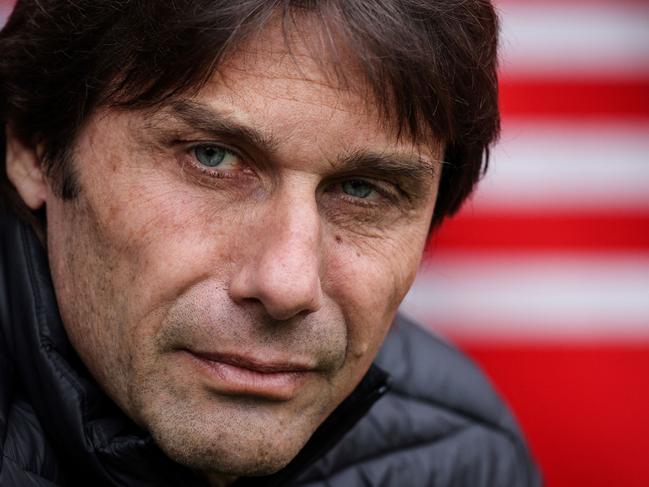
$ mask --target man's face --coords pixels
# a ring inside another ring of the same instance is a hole
[[[77,351],[104,389],[130,417],[150,432],[169,457],[209,474],[265,474],[279,469],[294,457],[316,428],[355,387],[369,367],[416,272],[431,220],[439,175],[439,151],[398,140],[362,96],[329,82],[307,51],[295,46],[292,59],[279,32],[272,32],[229,58],[200,93],[152,112],[99,110],[92,116],[77,140],[73,157],[81,192],[75,201],[63,202],[47,191],[48,245],[57,297],[66,329]]]

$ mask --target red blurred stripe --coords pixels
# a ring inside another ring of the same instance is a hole
[[[444,223],[440,230],[430,240],[427,251],[452,250],[487,251],[614,251],[649,251],[649,212],[638,212],[590,214],[574,213],[569,211],[558,213],[527,212],[523,213],[508,213],[504,210],[500,212],[475,212],[465,211]]]
[[[649,464],[646,460],[649,449],[649,343],[625,346],[607,345],[556,345],[552,346],[535,344],[472,344],[468,342],[463,346],[486,370],[516,412],[542,468],[547,486],[632,487],[645,487],[649,478]]]
[[[649,119],[649,77],[642,77],[635,79],[608,79],[604,76],[592,79],[578,79],[574,78],[558,79],[545,79],[541,77],[522,77],[508,78],[505,73],[500,82],[501,96],[501,109],[504,117],[564,118],[588,118],[597,117],[635,119]]]

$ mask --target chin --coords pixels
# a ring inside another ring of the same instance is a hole
[[[261,476],[273,474],[286,466],[298,453],[301,445],[296,448],[283,448],[276,445],[263,445],[263,442],[255,441],[253,445],[212,444],[194,444],[184,441],[175,441],[170,444],[166,444],[156,439],[161,449],[174,461],[209,476],[231,476],[235,477],[248,476]]]
[[[234,417],[225,415],[206,420],[209,415],[198,417],[190,414],[179,417],[165,417],[163,421],[150,423],[148,428],[159,447],[173,460],[205,475],[246,476],[257,476],[268,475],[280,470],[294,458],[309,438],[310,434],[297,428],[289,432],[279,425],[284,421],[269,422],[265,425],[255,424],[244,416]]]

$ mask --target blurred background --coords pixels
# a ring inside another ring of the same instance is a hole
[[[649,486],[649,0],[498,0],[502,24],[501,81],[503,132],[490,168],[477,193],[458,216],[445,225],[431,243],[416,285],[403,308],[467,351],[481,365],[515,411],[549,487]]]
[[[468,352],[484,369],[516,413],[549,487],[649,487],[649,0],[497,0],[502,22],[501,80],[503,131],[488,173],[471,202],[432,239],[416,283],[403,306],[406,311]],[[0,26],[11,9],[12,0],[0,0]]]

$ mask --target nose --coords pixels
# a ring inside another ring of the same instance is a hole
[[[284,198],[274,204],[259,216],[259,220],[250,224],[251,231],[243,243],[247,248],[242,252],[245,256],[230,283],[230,297],[239,304],[255,302],[260,303],[270,317],[276,320],[287,320],[301,314],[307,314],[319,310],[322,300],[322,292],[320,276],[321,252],[321,221],[315,200],[305,202],[303,198]]]

